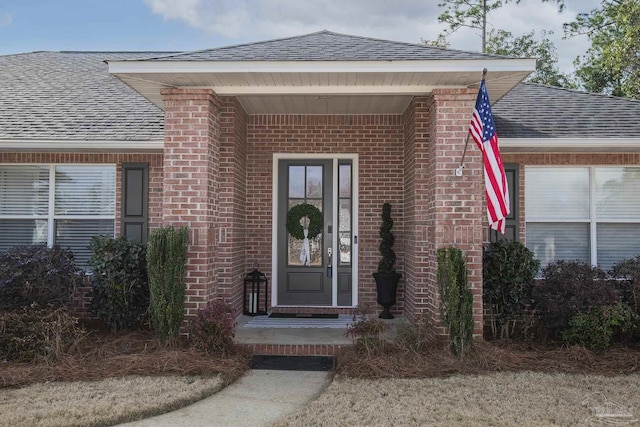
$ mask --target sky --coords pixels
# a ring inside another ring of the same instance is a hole
[[[423,39],[435,40],[445,26],[436,20],[443,9],[437,6],[440,0],[0,0],[0,55],[46,50],[61,51],[77,50],[86,51],[190,51],[305,34],[326,29],[334,32],[414,43],[419,43]],[[490,15],[488,21],[491,26],[510,31],[516,36],[535,30],[538,36],[543,29],[555,32],[550,36],[557,48],[560,69],[565,72],[571,72],[573,60],[585,52],[589,44],[585,36],[564,40],[562,24],[571,21],[578,12],[587,12],[599,5],[600,0],[566,0],[566,9],[560,14],[556,5],[538,0],[523,0],[517,5],[513,1]],[[450,37],[451,48],[470,51],[481,51],[481,40],[477,30],[461,29]]]

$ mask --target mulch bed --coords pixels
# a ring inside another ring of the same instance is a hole
[[[150,331],[133,332],[116,334],[93,332],[80,343],[78,347],[53,364],[37,363],[0,362],[0,388],[26,385],[38,382],[55,381],[76,381],[95,380],[132,375],[156,376],[179,375],[212,375],[221,374],[226,382],[230,383],[242,375],[249,367],[251,356],[248,352],[237,347],[232,354],[224,356],[214,356],[181,346],[175,348],[167,347],[156,340]]]
[[[339,355],[336,372],[345,376],[361,378],[400,378],[445,377],[457,374],[484,374],[503,371],[533,371],[549,373],[563,373],[614,376],[640,372],[640,350],[633,348],[615,348],[601,352],[594,352],[578,346],[569,347],[551,346],[536,348],[528,348],[523,345],[503,342],[480,342],[475,343],[462,357],[455,357],[444,343],[437,343],[427,350],[420,353],[390,346],[376,354],[359,352],[356,348],[344,348]]]

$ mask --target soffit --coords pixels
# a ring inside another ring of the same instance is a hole
[[[525,78],[535,68],[535,60],[523,59],[439,61],[339,62],[274,62],[223,63],[147,62],[109,62],[110,71],[138,92],[160,107],[164,105],[159,91],[163,88],[209,88],[222,96],[237,96],[248,114],[402,114],[413,96],[429,94],[434,88],[456,88],[477,87],[484,67],[489,69],[486,79],[490,98],[494,103]]]

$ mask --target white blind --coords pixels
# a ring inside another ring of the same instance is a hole
[[[526,191],[525,206],[527,221],[558,220],[569,220],[576,221],[589,219],[589,168],[544,168],[532,167],[525,169],[525,187]]]
[[[49,170],[49,166],[25,166],[3,165],[0,168],[0,215],[24,216],[43,215],[48,215]]]
[[[39,220],[27,219],[0,219],[0,252],[6,251],[12,247],[17,246],[37,244],[47,244],[47,231],[48,223],[46,219]]]
[[[640,168],[635,167],[599,167],[595,169],[596,195],[596,213],[598,221],[633,221],[640,222]]]
[[[105,235],[111,237],[114,235],[114,220],[55,220],[55,244],[63,248],[72,250],[77,265],[83,268],[87,267],[91,252],[89,247],[92,236]]]
[[[632,224],[634,223],[597,223],[597,261],[599,266],[606,270],[610,269],[613,265],[622,260],[630,258],[640,254],[640,223]]]
[[[558,260],[579,260],[588,263],[590,262],[589,223],[528,223],[526,225],[526,246],[535,253],[535,257],[540,260],[542,267],[551,262]]]
[[[83,166],[56,166],[55,175],[55,215],[115,215],[115,167],[111,165],[101,166],[103,165]]]

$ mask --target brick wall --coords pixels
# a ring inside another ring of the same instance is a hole
[[[163,204],[163,224],[179,227],[189,226],[190,238],[186,277],[186,292],[185,312],[186,316],[192,316],[215,296],[218,270],[216,256],[219,185],[220,147],[220,116],[221,104],[219,98],[209,89],[165,89],[161,91],[163,97],[165,112],[165,120]]]
[[[242,293],[244,276],[248,272],[245,260],[246,217],[247,207],[251,205],[247,200],[247,172],[246,168],[247,150],[247,115],[236,98],[225,97],[221,98],[220,165],[218,206],[218,213],[219,241],[217,247],[217,263],[218,279],[216,296],[227,300],[239,313],[242,309]]]
[[[419,239],[426,243],[422,246],[421,280],[416,284],[417,304],[422,311],[430,312],[434,318],[439,318],[439,298],[436,278],[437,266],[436,249],[451,246],[461,249],[466,257],[469,285],[473,291],[474,335],[482,337],[482,250],[485,222],[484,179],[481,153],[471,142],[466,155],[463,176],[458,178],[454,173],[460,162],[477,91],[472,89],[435,89],[428,103],[429,142],[424,185],[416,190],[422,195],[425,209],[419,209],[415,219],[419,224]],[[436,335],[445,335],[444,327],[436,326]]]
[[[162,212],[162,183],[163,179],[162,164],[162,154],[134,153],[111,153],[107,154],[101,153],[0,153],[0,163],[27,164],[116,164],[116,205],[115,234],[119,236],[121,225],[121,181],[122,163],[135,162],[144,162],[149,163],[149,203],[148,207],[149,215],[149,228],[155,228],[161,224]],[[85,286],[77,289],[72,310],[74,314],[83,317],[88,317],[89,296],[90,288],[88,281]]]
[[[404,266],[403,145],[403,117],[399,115],[258,115],[249,117],[247,141],[247,223],[251,229],[251,239],[247,238],[246,266],[247,270],[255,262],[259,263],[261,269],[271,279],[272,194],[273,153],[358,153],[359,160],[359,303],[376,305],[375,283],[371,274],[376,270],[379,259],[378,247],[379,243],[378,231],[381,221],[381,208],[384,201],[392,204],[396,241],[397,267],[401,272]],[[401,290],[399,302],[395,307],[396,313],[401,311],[404,303]]]

